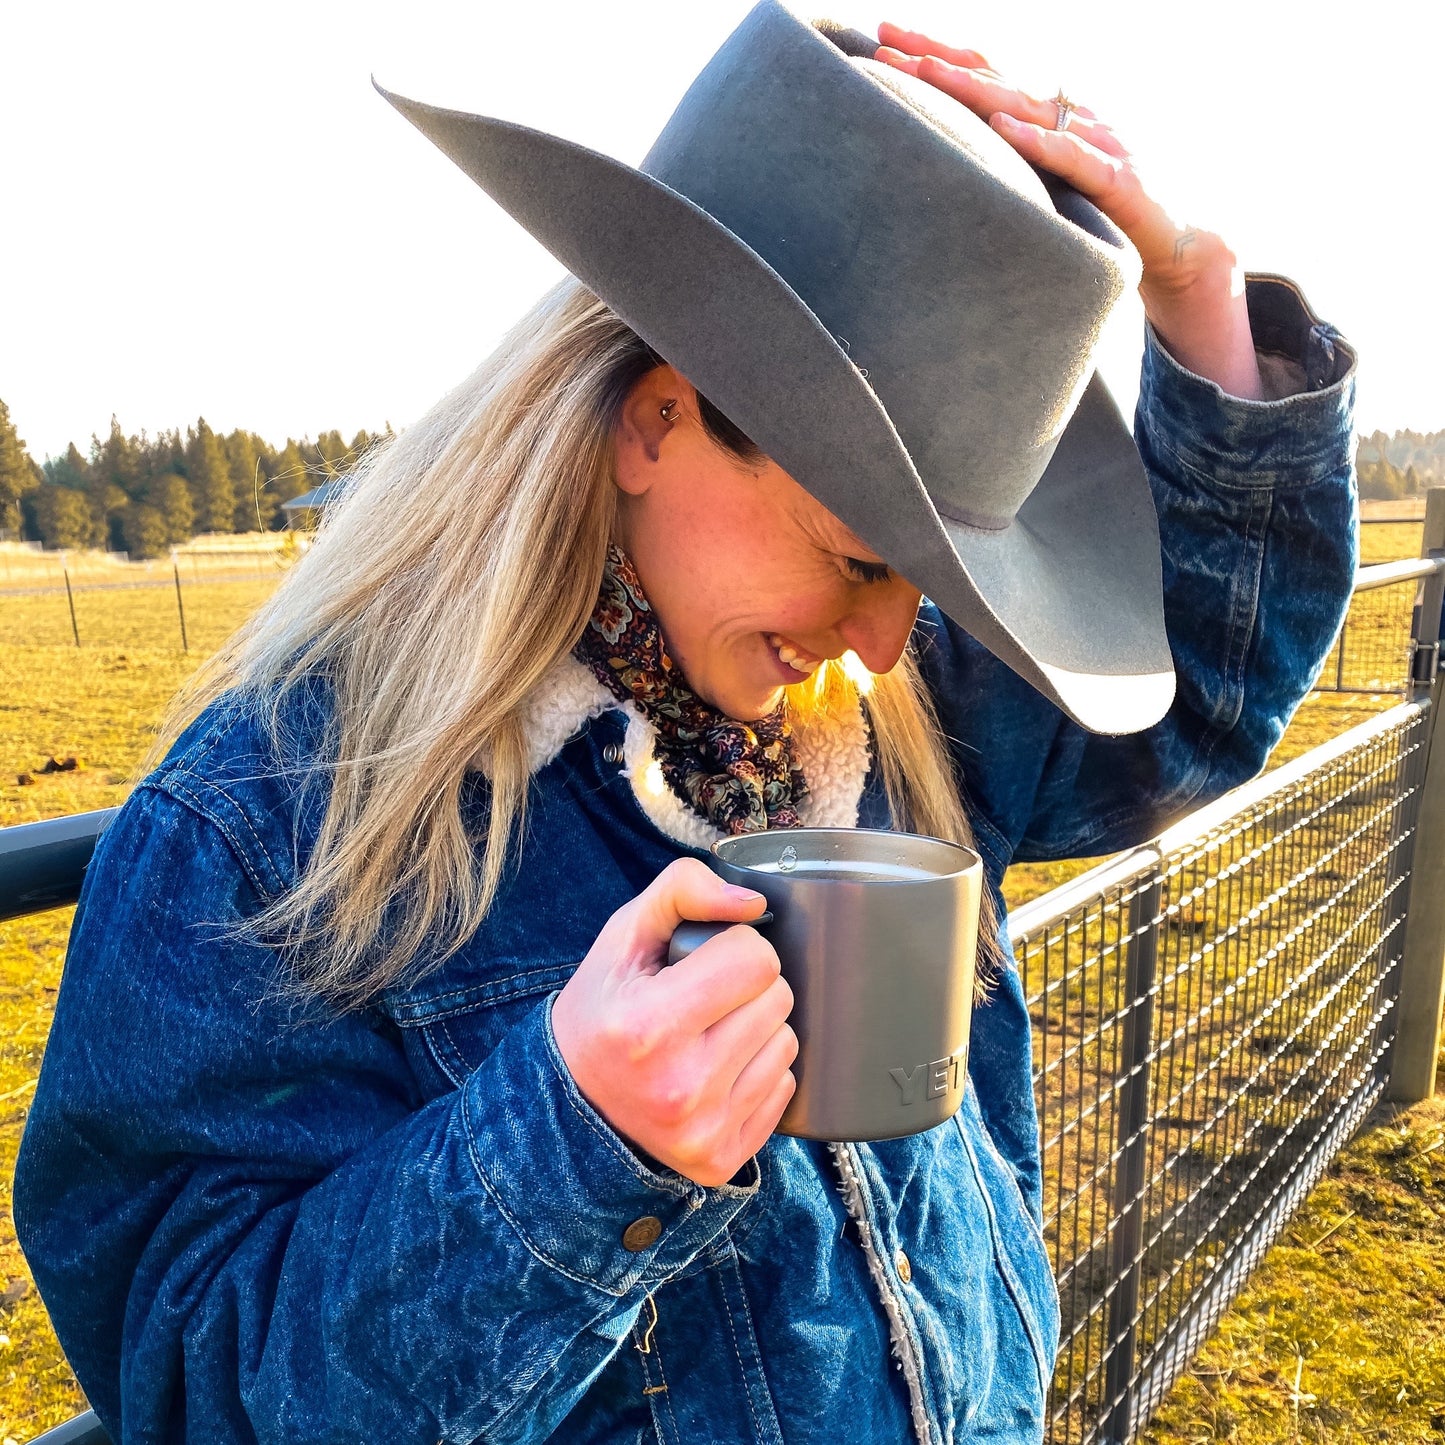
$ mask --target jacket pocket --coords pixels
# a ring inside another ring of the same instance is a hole
[[[515,1025],[548,994],[564,985],[578,966],[578,958],[513,963],[506,972],[481,976],[445,969],[413,988],[392,995],[386,1003],[392,1020],[409,1036],[408,1049],[415,1056],[417,1049],[409,1040],[420,1040],[427,1059],[455,1087],[460,1087],[470,1073],[481,1064]]]
[[[1060,1329],[1059,1298],[1045,1241],[1024,1200],[1014,1174],[995,1147],[979,1112],[972,1083],[967,1086],[955,1121],[979,1187],[989,1209],[995,1261],[1020,1316],[1034,1354],[1041,1390],[1047,1395],[1054,1368]]]

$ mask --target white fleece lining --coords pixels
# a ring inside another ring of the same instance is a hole
[[[852,1144],[830,1143],[828,1147],[840,1180],[839,1188],[850,1216],[854,1221],[869,1270],[889,1321],[891,1350],[908,1386],[913,1428],[920,1445],[931,1445],[932,1431],[921,1387],[921,1367],[901,1304],[895,1293],[874,1240],[864,1201],[861,1171],[855,1164]]]
[[[566,653],[542,678],[529,695],[523,708],[523,720],[529,755],[529,771],[534,774],[551,761],[588,720],[618,705],[617,699],[595,676],[587,666]]]

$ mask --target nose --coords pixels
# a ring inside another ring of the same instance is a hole
[[[869,671],[876,674],[891,671],[902,655],[916,620],[921,594],[898,577],[877,595],[861,598],[838,627],[844,641]]]

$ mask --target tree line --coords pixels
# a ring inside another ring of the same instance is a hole
[[[154,437],[126,435],[114,416],[107,438],[92,437],[87,455],[72,442],[62,457],[33,462],[0,400],[0,536],[40,542],[49,548],[96,547],[151,558],[197,534],[277,530],[286,525],[280,504],[349,470],[371,446],[392,436],[390,425],[381,433],[359,432],[348,442],[335,430],[276,448],[254,433],[242,430],[217,435],[202,417],[182,435],[177,428]],[[1445,431],[1427,434],[1406,430],[1387,435],[1379,430],[1357,441],[1356,466],[1361,497],[1390,499],[1413,497],[1432,485],[1445,485]]]
[[[1395,500],[1417,496],[1432,486],[1445,485],[1445,432],[1423,433],[1407,429],[1387,435],[1379,430],[1359,440],[1356,455],[1356,467],[1361,497]]]
[[[334,430],[276,448],[251,431],[217,434],[202,418],[185,430],[127,436],[114,416],[106,438],[92,437],[88,455],[72,442],[62,456],[37,464],[29,455],[4,402],[0,400],[0,535],[43,543],[48,548],[102,548],[140,559],[163,555],[169,547],[199,534],[278,530],[286,525],[280,504],[348,471],[370,447],[393,436],[389,425],[383,433],[358,432],[349,442]]]

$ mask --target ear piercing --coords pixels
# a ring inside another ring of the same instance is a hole
[[[671,422],[677,420],[677,410],[678,402],[675,400],[670,400],[661,407],[660,414],[664,420]]]

